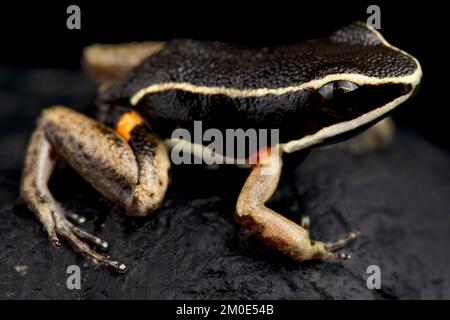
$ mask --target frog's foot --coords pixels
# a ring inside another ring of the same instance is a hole
[[[332,242],[326,242],[325,245],[326,250],[330,252],[334,252],[343,248],[358,237],[360,233],[358,233],[360,232],[355,230],[344,236],[344,237]],[[304,228],[310,235],[310,220],[309,216],[302,216],[300,224],[302,228]],[[338,259],[350,259],[350,255],[343,253],[338,253]]]
[[[120,271],[125,270],[125,265],[100,254],[91,248],[85,241],[91,242],[103,249],[108,247],[107,243],[74,225],[71,221],[82,223],[84,218],[74,213],[65,210],[56,202],[48,188],[47,184],[52,172],[58,154],[62,156],[80,175],[107,198],[125,209],[127,214],[141,216],[148,214],[161,205],[169,182],[168,172],[170,164],[167,152],[161,141],[143,126],[132,126],[129,122],[121,124],[120,133],[72,110],[61,107],[54,107],[44,111],[32,136],[28,149],[21,184],[21,194],[23,198],[42,223],[51,241],[58,245],[60,244],[59,237],[66,239],[78,251],[105,265],[111,266]]]
[[[120,272],[126,271],[126,265],[101,254],[96,251],[83,240],[89,241],[103,250],[108,249],[108,243],[105,241],[85,231],[74,225],[66,219],[64,214],[59,211],[54,211],[53,216],[56,234],[68,241],[75,250],[93,259],[94,262],[110,266]],[[55,243],[58,247],[60,244],[58,238]]]
[[[95,245],[99,248],[103,250],[107,250],[109,246],[109,244],[104,240],[89,233],[78,227],[74,225],[69,221],[66,220],[65,223],[70,230],[81,239],[87,240],[88,241]]]
[[[358,232],[352,232],[343,238],[336,241],[327,243],[311,240],[309,236],[309,219],[304,217],[302,220],[301,225],[297,224],[265,206],[264,203],[269,199],[278,183],[281,171],[282,161],[279,153],[274,153],[256,164],[244,185],[239,197],[236,208],[236,213],[235,217],[237,221],[265,243],[279,250],[297,261],[302,261],[314,259],[327,260],[341,260],[350,258],[349,254],[334,252],[356,238]],[[270,172],[273,174],[264,174]]]
[[[65,223],[80,239],[84,239],[91,242],[99,248],[103,250],[108,250],[109,244],[104,240],[89,233],[85,231],[79,227],[77,225],[81,225],[86,222],[86,218],[78,214],[66,209],[62,209],[65,217]]]
[[[136,42],[120,44],[94,44],[87,47],[83,50],[82,64],[87,73],[99,84],[110,82],[117,79],[135,67],[147,58],[161,50],[165,44],[164,42],[149,41],[145,42]]]

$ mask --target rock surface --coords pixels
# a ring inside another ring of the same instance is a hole
[[[350,261],[332,263],[310,262],[297,264],[258,242],[233,221],[234,202],[248,172],[242,169],[229,168],[213,171],[189,167],[173,169],[172,183],[162,208],[149,217],[141,219],[129,218],[94,191],[64,163],[59,164],[50,186],[56,198],[69,208],[88,218],[84,227],[110,242],[109,254],[125,262],[130,267],[126,274],[118,275],[105,268],[96,268],[93,263],[75,253],[66,245],[57,249],[50,244],[34,216],[18,198],[20,172],[27,140],[42,107],[58,103],[86,111],[96,89],[79,71],[53,70],[24,70],[2,67],[0,75],[0,299],[117,299],[240,298],[265,299],[450,299],[450,154],[433,145],[411,130],[400,129],[393,144],[386,150],[367,156],[356,156],[341,150],[315,150],[300,165],[286,169],[286,174],[268,206],[299,222],[302,213],[310,215],[312,237],[321,240],[332,240],[356,227],[363,235],[345,250],[353,255]],[[68,290],[66,286],[66,267],[73,264],[80,265],[82,272],[82,290]],[[369,290],[366,286],[368,265],[378,265],[381,270],[382,290]]]

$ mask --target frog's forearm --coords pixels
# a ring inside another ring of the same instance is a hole
[[[332,252],[332,250],[339,248],[355,238],[356,234],[352,233],[346,237],[334,243],[325,243],[317,241],[311,241],[309,237],[309,233],[306,229],[263,205],[270,197],[274,191],[278,183],[281,171],[282,161],[278,153],[275,153],[263,159],[254,167],[241,192],[237,203],[236,212],[236,220],[243,226],[253,233],[257,237],[267,244],[279,250],[297,261],[313,259],[329,260],[330,259],[344,259],[349,257],[345,254]]]

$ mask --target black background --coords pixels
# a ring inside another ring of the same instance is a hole
[[[17,1],[1,5],[1,38],[0,63],[25,67],[61,67],[78,68],[82,47],[94,42],[111,43],[145,40],[167,40],[175,38],[193,38],[229,41],[258,45],[269,45],[306,40],[327,35],[337,28],[356,20],[365,21],[369,15],[365,11],[372,2],[364,1],[291,1],[251,2],[245,1],[172,2],[127,0],[123,1],[81,1],[29,2]],[[448,82],[446,75],[447,71],[448,52],[446,48],[447,36],[445,9],[439,2],[424,2],[417,4],[407,1],[377,2],[381,9],[381,32],[389,42],[417,57],[422,64],[424,75],[420,92],[415,98],[396,110],[394,114],[397,121],[407,126],[418,129],[433,141],[446,148],[450,146],[447,136]],[[78,4],[81,9],[81,30],[70,30],[66,29],[67,7],[71,4]]]

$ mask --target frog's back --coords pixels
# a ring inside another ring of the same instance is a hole
[[[394,69],[388,66],[395,60],[395,66],[399,66],[399,58],[405,60],[403,64],[406,69],[411,63],[408,58],[381,44],[374,34],[360,27],[353,26],[344,33],[337,33],[330,37],[301,43],[277,47],[247,47],[219,42],[207,42],[192,40],[175,40],[168,42],[162,50],[148,58],[138,67],[104,91],[101,95],[102,103],[134,107],[152,126],[163,137],[168,137],[176,127],[190,128],[194,120],[202,120],[205,128],[281,128],[281,140],[288,140],[305,134],[306,124],[302,124],[302,114],[308,108],[309,90],[292,90],[331,74],[352,73],[378,77],[397,76],[406,70],[400,66]],[[373,63],[381,56],[380,62]]]

